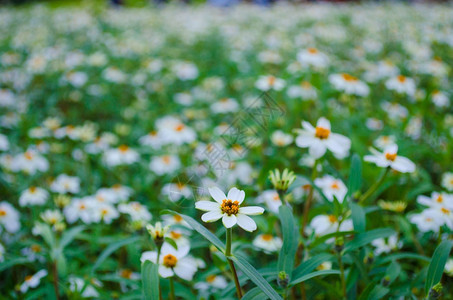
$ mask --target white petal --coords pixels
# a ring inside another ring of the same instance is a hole
[[[174,274],[173,270],[170,268],[168,268],[162,265],[160,265],[159,268],[159,274],[164,278],[172,277]]]
[[[309,154],[316,159],[320,158],[321,157],[325,154],[326,150],[326,146],[321,142],[319,141],[314,142],[316,143],[311,144],[309,150]]]
[[[156,263],[157,256],[157,252],[155,251],[147,251],[142,253],[140,260],[142,263],[147,260],[152,261],[150,262]]]
[[[306,121],[302,121],[302,127],[306,130],[310,132],[315,132],[315,128],[308,122]]]
[[[391,168],[395,169],[395,170],[403,173],[410,172],[408,173],[414,172],[416,167],[414,163],[405,157],[402,157],[398,156],[392,164],[391,162]]]
[[[175,274],[179,277],[188,281],[192,280],[193,276],[197,269],[196,264],[194,260],[189,258],[183,258],[178,261],[178,262],[174,269]]]
[[[237,222],[240,227],[247,231],[251,232],[255,230],[256,230],[257,227],[255,222],[251,218],[246,215],[242,214],[238,214],[237,217]]]
[[[222,219],[222,221],[224,225],[226,228],[230,228],[234,226],[237,222],[237,219],[235,215],[233,215],[229,216],[225,214]]]
[[[207,201],[197,201],[195,204],[196,209],[198,209],[204,211],[212,211],[217,210],[219,209],[219,205],[217,202]]]
[[[240,193],[241,191],[235,187],[234,187],[230,189],[228,193],[227,198],[233,201],[236,201],[238,197],[239,199]]]
[[[227,199],[226,195],[217,187],[212,187],[208,189],[210,194],[216,202],[221,203],[222,203],[223,200]]]
[[[323,117],[322,117],[318,119],[317,123],[317,127],[321,127],[326,129],[331,130],[331,126],[330,121]]]
[[[206,213],[202,215],[201,219],[205,222],[213,222],[219,220],[222,216],[223,215],[219,208],[218,210],[214,211],[211,211]]]
[[[247,207],[242,207],[239,209],[239,213],[241,214],[250,215],[259,215],[263,213],[264,212],[264,208],[257,206],[249,206]]]

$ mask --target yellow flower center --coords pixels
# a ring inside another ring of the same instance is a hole
[[[397,79],[400,83],[404,83],[406,81],[406,77],[402,75],[399,75],[397,78]]]
[[[339,189],[339,186],[337,182],[336,181],[332,183],[331,186],[332,189]]]
[[[28,275],[25,277],[25,281],[28,281],[32,279],[34,277],[32,275]]]
[[[328,138],[330,134],[330,130],[322,127],[317,126],[315,129],[315,137],[319,138],[320,139],[326,139]]]
[[[170,160],[170,156],[163,156],[162,159],[164,163],[168,165],[169,164],[171,159]]]
[[[211,283],[216,279],[216,275],[210,275],[206,277],[206,281],[209,283]]]
[[[235,215],[238,213],[239,209],[239,202],[237,201],[233,201],[229,199],[224,199],[221,205],[221,208],[222,212],[227,214],[228,216]]]
[[[358,80],[357,77],[355,77],[351,75],[344,73],[343,72],[342,76],[345,81],[349,82],[353,82]]]
[[[33,186],[29,188],[30,193],[34,194],[36,192],[37,188],[34,186]]]
[[[450,210],[445,208],[441,208],[442,213],[449,215],[450,215]]]
[[[173,231],[171,231],[170,234],[173,239],[179,239],[182,235],[183,234]]]
[[[185,127],[185,125],[183,124],[179,124],[175,127],[175,131],[179,132],[183,130]]]
[[[127,279],[130,279],[132,275],[132,271],[129,269],[125,269],[120,272],[120,276]]]
[[[42,252],[41,251],[41,246],[36,244],[35,244],[31,246],[31,250],[36,253]]]
[[[266,241],[271,241],[273,237],[272,235],[268,234],[263,234],[262,237],[263,240]]]
[[[120,152],[124,153],[128,151],[129,147],[126,145],[120,145],[122,146],[118,146],[120,147],[118,148]]]
[[[168,268],[174,268],[176,265],[178,260],[175,256],[171,254],[167,254],[163,259],[163,265]]]
[[[307,49],[310,54],[317,54],[318,52],[319,51],[315,48],[309,48]]]
[[[268,79],[268,83],[271,87],[272,86],[275,84],[276,78],[273,76],[269,76]]]
[[[439,195],[436,200],[436,202],[441,203],[443,202],[443,199],[442,195]]]
[[[179,215],[174,215],[173,217],[176,222],[179,223],[182,221],[182,217]]]
[[[33,158],[33,154],[31,152],[27,151],[24,155],[27,160],[32,160]]]
[[[387,160],[391,161],[395,161],[395,160],[397,156],[397,154],[395,153],[391,154],[393,153],[386,153],[385,156]]]
[[[333,215],[329,215],[328,218],[330,223],[335,223],[337,220],[337,218]]]

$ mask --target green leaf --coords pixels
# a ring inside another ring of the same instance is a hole
[[[396,233],[395,232],[394,230],[389,228],[381,228],[379,229],[372,230],[358,234],[351,242],[347,243],[343,251],[346,253],[347,252],[359,248],[368,244],[374,240],[379,238],[383,238],[388,237]]]
[[[336,237],[343,236],[352,235],[356,233],[356,231],[340,231],[338,232],[334,232],[317,238],[316,240],[309,244],[309,247],[312,248],[316,247],[318,245],[323,243],[327,240],[331,238]]]
[[[103,263],[105,259],[118,249],[128,244],[134,243],[140,239],[140,237],[136,236],[137,237],[133,237],[123,240],[121,240],[108,246],[100,255],[93,266],[91,271],[93,274],[95,270]]]
[[[149,300],[159,300],[159,284],[158,265],[151,262],[147,260],[141,266],[142,288],[144,299]]]
[[[278,263],[278,272],[283,271],[290,276],[293,270],[295,257],[298,245],[298,229],[294,221],[293,215],[290,208],[285,205],[279,206],[279,216],[281,224],[283,237],[283,244],[279,254]]]
[[[278,300],[282,299],[274,289],[270,285],[246,259],[241,256],[237,255],[235,256],[231,256],[229,257],[247,277],[259,287],[270,299],[274,300]]]
[[[292,278],[302,277],[310,272],[318,266],[324,262],[329,261],[333,256],[332,254],[322,253],[321,253],[303,262],[294,270],[292,274]]]
[[[75,239],[75,237],[85,229],[85,226],[81,225],[72,228],[63,233],[59,246],[62,250]]]
[[[325,275],[337,274],[341,274],[339,270],[322,270],[320,271],[316,271],[293,279],[290,283],[291,287],[292,286],[305,281],[314,277]]]
[[[56,246],[56,241],[55,236],[52,230],[49,225],[42,223],[37,222],[36,227],[39,233],[39,235],[41,235],[46,243],[47,243],[51,250],[55,248]]]
[[[387,283],[391,284],[400,274],[401,270],[401,266],[395,261],[393,261],[389,266],[386,271],[386,276],[388,276],[389,282]]]
[[[374,287],[369,294],[368,297],[369,300],[376,299],[376,300],[383,299],[386,294],[390,291],[388,288],[382,286],[382,285],[378,285]]]
[[[356,192],[360,190],[362,183],[362,169],[361,160],[359,156],[360,155],[355,154],[352,156],[351,163],[351,167],[349,176],[348,189],[348,195],[351,196]]]
[[[0,263],[0,272],[7,269],[12,267],[16,265],[28,263],[30,262],[27,258],[19,257],[15,258],[6,259],[4,262]]]
[[[449,240],[445,240],[439,244],[439,245],[435,250],[430,263],[428,269],[427,277],[425,285],[425,291],[427,295],[432,287],[440,281],[450,252],[453,246],[453,241]]]
[[[351,202],[350,205],[354,229],[359,232],[364,232],[366,227],[366,216],[364,211],[362,207],[359,205],[355,203]]]
[[[244,300],[261,300],[266,299],[262,297],[265,296],[261,290],[260,288],[256,287],[247,292],[241,299]]]
[[[182,214],[169,210],[165,210],[160,213],[165,214],[163,213],[177,214],[183,218],[193,229],[199,233],[215,246],[220,250],[220,251],[225,252],[225,244],[222,242],[212,233],[206,228],[192,218],[186,215]]]
[[[424,261],[430,262],[430,258],[422,255],[411,253],[401,252],[403,253],[399,253],[391,254],[382,258],[380,258],[376,260],[376,264],[382,264],[393,260],[404,259],[416,259]]]

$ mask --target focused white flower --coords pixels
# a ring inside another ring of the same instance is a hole
[[[397,155],[398,146],[394,144],[385,148],[384,152],[382,153],[370,147],[370,152],[374,155],[368,155],[364,156],[364,161],[375,163],[377,166],[385,168],[389,167],[399,172],[404,173],[411,173],[415,171],[416,167],[414,163],[407,158]]]
[[[398,241],[398,237],[395,235],[391,235],[387,240],[387,241],[383,238],[376,239],[371,242],[371,244],[375,247],[374,254],[379,255],[383,253],[388,253],[394,250],[396,250],[402,247],[402,242]]]
[[[309,66],[317,68],[324,68],[328,66],[329,61],[328,57],[317,49],[315,48],[309,48],[299,52],[297,55],[297,59],[301,64],[303,66]]]
[[[269,234],[260,234],[252,242],[254,246],[265,251],[266,252],[270,252],[268,253],[279,251],[282,245],[282,241],[279,237],[275,237]]]
[[[105,162],[107,166],[112,166],[110,167],[121,165],[128,165],[136,162],[139,160],[140,156],[137,152],[126,145],[122,145],[117,148],[109,149],[104,152],[104,156],[103,157]]]
[[[162,156],[157,156],[152,158],[150,163],[149,166],[150,170],[157,174],[158,175],[170,174],[176,171],[181,167],[181,163],[177,155],[164,155]]]
[[[133,221],[146,221],[146,222],[150,221],[152,217],[150,213],[146,207],[138,202],[134,201],[133,202],[125,203],[119,205],[118,207],[118,211],[129,215]]]
[[[364,97],[368,96],[369,92],[369,88],[366,83],[362,82],[358,78],[348,74],[345,73],[341,74],[333,74],[329,76],[329,80],[332,85],[338,90],[350,95],[355,95]]]
[[[75,194],[79,193],[80,189],[80,179],[77,177],[73,176],[69,176],[65,174],[60,174],[52,183],[50,187],[51,191],[62,194],[70,193]]]
[[[255,87],[262,91],[266,91],[273,90],[278,91],[282,90],[285,86],[285,81],[279,78],[270,75],[268,76],[260,76],[256,83],[255,82]]]
[[[37,287],[40,283],[40,280],[48,274],[46,270],[44,268],[33,275],[30,275],[25,277],[25,281],[21,284],[20,289],[20,290],[22,293],[26,293],[27,292],[29,288],[33,288]]]
[[[27,189],[23,191],[19,199],[19,205],[23,207],[25,206],[32,205],[43,205],[48,200],[49,194],[47,191],[41,188],[33,186],[32,186]]]
[[[449,172],[445,173],[444,173],[442,177],[442,181],[441,183],[443,187],[449,191],[453,191],[453,173]]]
[[[192,280],[193,276],[197,270],[197,266],[196,261],[192,257],[188,256],[189,248],[185,247],[181,249],[176,250],[169,243],[164,243],[162,246],[159,258],[159,262],[157,262],[157,251],[149,251],[142,253],[141,260],[142,263],[148,260],[159,265],[158,271],[160,276],[164,278],[172,277],[175,275],[183,279],[188,280]]]
[[[17,232],[20,228],[20,224],[19,219],[20,216],[18,211],[10,204],[10,203],[4,201],[0,202],[0,225],[3,225],[7,232],[13,233]]]
[[[398,76],[388,79],[385,84],[387,88],[387,89],[395,91],[400,94],[406,94],[410,96],[414,96],[415,94],[416,88],[414,80],[411,78],[406,77],[402,75],[398,75]]]
[[[326,175],[321,178],[316,178],[314,182],[316,186],[318,186],[329,201],[334,201],[334,197],[341,203],[342,203],[346,195],[348,190],[344,183],[340,180],[333,177],[329,175]]]
[[[319,158],[323,156],[328,148],[337,158],[343,158],[348,155],[351,144],[350,139],[342,135],[331,132],[331,125],[329,121],[322,116],[317,122],[316,128],[309,123],[303,120],[302,125],[303,129],[297,129],[298,136],[295,141],[297,146],[303,148],[309,148],[310,155],[315,158]]]
[[[240,207],[245,197],[245,192],[234,187],[235,188],[230,189],[227,196],[217,187],[211,187],[209,190],[210,195],[216,202],[208,201],[199,201],[194,204],[197,209],[207,212],[200,218],[205,222],[213,222],[222,218],[223,225],[227,228],[230,228],[237,224],[246,231],[252,232],[257,228],[256,223],[247,215],[259,215],[263,213],[264,209],[258,206]]]
[[[293,139],[293,138],[291,135],[287,134],[280,130],[277,130],[273,132],[271,136],[271,140],[273,144],[279,147],[283,147],[288,145],[292,143]]]

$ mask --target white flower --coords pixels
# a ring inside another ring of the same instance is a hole
[[[279,237],[275,237],[269,234],[260,234],[253,240],[253,244],[254,246],[263,250],[266,252],[274,252],[279,251],[282,245],[282,241]]]
[[[163,144],[165,143],[164,140],[164,139],[160,133],[156,131],[152,131],[147,134],[141,137],[140,136],[139,143],[142,145],[149,146],[154,149],[160,149]]]
[[[438,91],[434,91],[431,96],[432,101],[438,108],[448,107],[450,103],[450,101],[448,97],[445,93]]]
[[[213,112],[218,114],[221,113],[230,113],[238,111],[239,107],[239,105],[235,99],[229,98],[224,98],[212,104],[210,108]]]
[[[273,132],[271,136],[271,140],[273,144],[279,147],[283,147],[288,145],[292,143],[293,139],[292,135],[286,134],[281,130],[277,130]]]
[[[328,66],[329,60],[327,56],[315,48],[309,48],[299,52],[297,55],[297,59],[301,64],[303,66],[311,66],[317,68],[324,68]]]
[[[146,207],[138,202],[134,201],[129,203],[124,204],[120,204],[118,207],[118,211],[129,215],[133,221],[146,221],[146,222],[150,221],[152,217],[150,213]]]
[[[19,219],[20,216],[17,210],[10,204],[7,202],[3,201],[1,202],[0,203],[0,224],[4,226],[4,227],[8,232],[13,233],[17,232],[20,228],[20,224]]]
[[[206,282],[199,282],[195,284],[194,288],[201,291],[199,292],[205,292],[209,290],[211,288],[213,292],[219,290],[225,289],[226,288],[228,284],[224,276],[220,275],[211,274],[206,277]]]
[[[298,135],[295,141],[297,146],[303,148],[309,148],[310,155],[315,158],[319,158],[323,156],[328,148],[337,158],[343,158],[348,155],[351,144],[350,139],[342,135],[331,132],[331,125],[329,121],[322,116],[317,122],[316,128],[309,123],[303,120],[302,125],[303,129],[297,129]]]
[[[59,210],[52,210],[48,209],[46,210],[40,214],[41,219],[45,222],[50,225],[54,225],[59,223],[63,221],[63,216],[60,212]]]
[[[338,225],[338,219],[333,215],[318,215],[312,219],[310,223],[310,227],[314,232],[316,236],[321,236],[332,233],[337,231]],[[344,220],[341,224],[339,230],[342,231],[348,231],[353,230],[353,225],[351,220]],[[307,231],[310,232],[310,231],[307,227]]]
[[[329,175],[326,175],[321,178],[316,178],[314,182],[316,186],[318,186],[329,201],[334,201],[334,197],[341,203],[342,203],[346,195],[348,190],[344,183],[340,180],[333,177]]]
[[[0,263],[3,262],[4,262],[4,258],[5,250],[4,246],[0,243]]]
[[[265,212],[263,208],[255,206],[245,207],[240,207],[245,197],[245,192],[236,188],[230,189],[227,196],[217,187],[213,187],[209,189],[209,193],[216,202],[208,201],[199,201],[195,203],[195,207],[206,212],[201,218],[204,222],[213,222],[222,218],[222,222],[226,228],[230,228],[237,224],[246,231],[252,232],[257,228],[256,223],[247,215],[259,215]]]
[[[380,255],[382,253],[388,253],[394,250],[398,249],[402,247],[402,241],[398,242],[398,239],[396,235],[393,235],[388,238],[387,243],[384,238],[375,239],[370,243],[377,248],[373,251],[376,255]]]
[[[453,191],[453,173],[449,172],[445,173],[444,173],[442,177],[442,181],[441,183],[443,187],[449,191]]]
[[[395,136],[391,135],[384,136],[383,134],[383,136],[379,136],[373,143],[376,147],[382,150],[383,150],[387,147],[396,143],[396,139]]]
[[[374,118],[368,118],[366,121],[366,127],[371,130],[375,131],[380,130],[383,128],[383,122],[381,120]]]
[[[270,75],[268,76],[260,76],[260,77],[255,84],[255,87],[259,89],[259,90],[266,91],[273,90],[278,91],[282,90],[285,86],[285,81],[279,78]]]
[[[20,287],[20,291],[23,293],[25,293],[27,292],[29,288],[34,288],[38,286],[40,282],[41,278],[45,277],[48,274],[46,270],[44,268],[33,275],[29,276],[31,275],[25,277],[25,280]]]
[[[419,231],[424,232],[432,231],[434,232],[438,232],[440,227],[442,224],[442,220],[438,218],[438,215],[434,212],[436,211],[430,210],[429,209],[423,211],[419,214],[414,214],[409,217],[410,222],[416,225],[417,226]]]
[[[79,193],[80,189],[80,179],[77,177],[69,176],[65,174],[60,174],[52,183],[50,187],[50,189],[54,192],[62,194],[71,193],[75,194]]]
[[[122,184],[115,184],[109,189],[115,193],[118,202],[119,201],[124,201],[129,199],[133,193],[133,189],[129,187],[121,185]]]
[[[119,214],[115,207],[112,205],[107,203],[103,203],[96,206],[95,207],[95,208],[99,213],[103,222],[107,224],[109,224],[115,219],[119,217]]]
[[[162,244],[161,252],[159,258],[159,262],[157,262],[157,251],[148,251],[143,253],[141,257],[141,261],[142,263],[148,260],[154,263],[158,263],[159,267],[158,271],[160,275],[164,278],[172,277],[176,274],[179,278],[191,281],[197,269],[197,265],[195,260],[191,257],[187,256],[189,248],[185,247],[177,250],[167,243]]]
[[[443,207],[451,209],[453,209],[453,195],[452,195],[445,193],[441,193],[433,192],[430,197],[425,196],[420,194],[417,198],[417,203],[427,206],[430,208]]]
[[[6,136],[2,134],[0,134],[0,151],[8,151],[10,146],[7,136]]]
[[[290,98],[300,98],[303,100],[312,100],[317,98],[317,91],[308,81],[304,81],[299,85],[293,85],[289,87],[287,93]]]
[[[398,76],[388,79],[385,84],[387,88],[387,89],[395,91],[400,94],[406,94],[410,96],[414,96],[415,94],[416,88],[414,80],[410,78],[406,77],[402,75],[398,75]]]
[[[365,161],[374,163],[378,166],[384,168],[389,167],[399,172],[404,173],[411,173],[415,171],[415,164],[407,158],[397,155],[398,146],[394,144],[385,148],[384,152],[382,153],[370,147],[370,151],[374,155],[366,155],[364,158]]]
[[[90,284],[88,284],[81,278],[73,276],[70,276],[68,280],[70,284],[69,289],[73,292],[80,292],[82,297],[85,298],[98,298],[99,294],[94,286]],[[97,286],[102,286],[102,283],[96,279],[92,279],[91,282],[92,283]]]
[[[257,202],[265,202],[267,206],[270,211],[276,214],[278,214],[279,208],[282,204],[282,202],[278,194],[275,190],[265,190],[267,191],[263,191],[259,197],[256,198]]]
[[[168,227],[169,226],[174,225],[178,225],[186,227],[192,229],[188,223],[179,215],[175,214],[176,215],[164,215],[161,217],[163,221],[163,225]]]
[[[117,148],[109,149],[104,152],[104,160],[107,166],[112,166],[110,167],[121,165],[128,165],[136,162],[139,160],[140,156],[137,152],[126,145],[122,145]]]
[[[453,259],[448,259],[448,261],[447,261],[444,269],[446,274],[451,277],[453,277]]]
[[[192,189],[187,185],[177,182],[179,183],[169,183],[164,185],[162,189],[162,195],[166,196],[173,202],[179,201],[182,198],[191,198],[193,194],[192,193]]]
[[[19,205],[23,207],[25,206],[32,205],[44,205],[47,200],[49,196],[49,193],[45,190],[41,188],[33,186],[23,191],[19,199]]]
[[[361,96],[363,97],[368,96],[369,92],[369,88],[366,83],[362,82],[357,78],[348,74],[344,73],[342,74],[333,74],[329,76],[329,80],[332,85],[338,90],[344,92],[345,94]]]
[[[176,171],[177,170],[181,167],[181,163],[179,159],[176,155],[165,155],[161,156],[153,157],[149,165],[150,170],[157,174],[158,175],[170,174]]]
[[[177,62],[172,66],[172,70],[179,79],[183,81],[196,79],[198,77],[199,73],[197,66],[194,63],[190,62]]]
[[[161,118],[156,121],[156,125],[158,133],[158,136],[162,139],[162,143],[166,144],[170,144],[181,145],[187,143],[191,143],[196,140],[196,134],[194,130],[186,125],[179,119],[175,117],[171,116],[166,116]]]
[[[16,155],[12,163],[12,170],[16,171],[20,170],[32,175],[38,171],[43,172],[47,171],[49,167],[48,161],[36,151],[31,148],[24,153]]]
[[[74,223],[79,219],[86,224],[95,223],[100,222],[100,214],[96,213],[95,208],[96,204],[95,200],[91,197],[86,197],[79,199],[77,198],[73,199],[71,203],[64,208],[64,214],[68,223]]]

